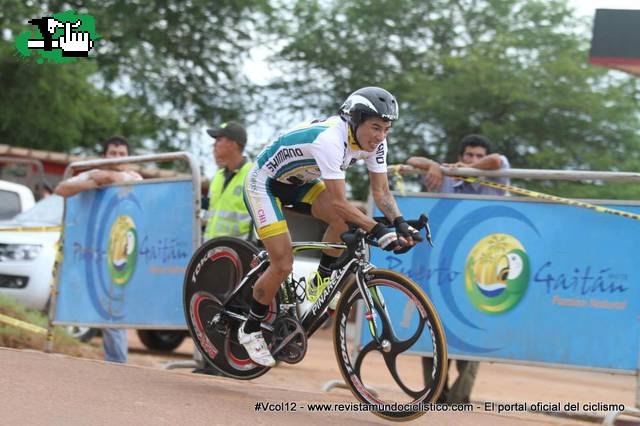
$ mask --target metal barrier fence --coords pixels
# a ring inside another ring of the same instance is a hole
[[[531,198],[395,193],[405,217],[414,217],[425,210],[430,216],[436,247],[430,250],[424,243],[403,256],[372,250],[372,263],[406,273],[425,289],[435,303],[445,325],[451,358],[482,360],[613,372],[638,375],[640,290],[633,255],[639,230],[637,221]],[[50,324],[145,328],[185,328],[181,302],[182,273],[194,248],[200,244],[200,187],[197,163],[189,154],[179,153],[82,162],[69,165],[67,177],[73,169],[139,162],[187,159],[192,171],[191,179],[167,179],[129,183],[87,192],[68,200],[65,214],[64,255],[53,292]],[[456,168],[455,175],[503,176],[541,179],[640,180],[640,174],[623,173],[511,170],[502,173]],[[171,231],[172,246],[183,246],[183,251],[168,252],[162,247],[142,243]],[[606,201],[607,206],[640,214],[640,203]],[[429,355],[429,341],[421,341],[413,352],[417,355]],[[157,296],[166,296],[171,306],[154,311]],[[367,333],[360,325],[355,339],[365,345]],[[412,168],[400,167],[393,172],[416,173]],[[169,275],[171,283],[165,285],[158,277]],[[173,223],[176,217],[189,218],[187,222]],[[164,321],[175,313],[175,324]],[[90,306],[89,312],[80,312],[79,306]],[[640,377],[635,402],[640,401]],[[158,259],[169,260],[168,264],[158,265]],[[191,244],[184,237],[190,230]]]
[[[421,244],[403,256],[372,249],[372,262],[379,267],[394,269],[409,276],[423,288],[433,301],[444,324],[451,358],[579,369],[637,375],[636,405],[640,407],[640,323],[640,272],[636,266],[635,255],[640,234],[640,222],[626,217],[618,217],[534,198],[450,194],[394,193],[404,217],[416,217],[422,212],[429,213],[435,248]],[[640,174],[626,173],[553,171],[535,170],[481,171],[463,168],[452,171],[443,167],[443,174],[461,176],[503,176],[534,179],[547,179],[639,181]],[[640,202],[596,201],[592,203],[636,214],[640,213]],[[403,322],[393,325],[401,333],[403,328],[411,327],[412,321],[401,314],[404,307],[387,304]],[[430,355],[432,346],[428,339],[421,339],[411,350],[415,355]],[[359,318],[356,340],[363,346],[371,339],[363,320]],[[416,173],[415,169],[403,166],[393,173]]]
[[[184,271],[192,253],[200,243],[200,176],[198,163],[191,154],[184,152],[76,162],[70,164],[65,172],[65,179],[75,170],[136,163],[184,161],[189,165],[191,176],[133,181],[82,192],[65,200],[61,255],[52,288],[49,334],[45,350],[51,350],[52,341],[51,334],[53,325],[71,325],[93,327],[108,327],[160,329],[186,329],[182,305],[182,284]]]

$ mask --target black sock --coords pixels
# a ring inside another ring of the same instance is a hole
[[[320,264],[318,268],[318,272],[323,279],[331,275],[332,269],[331,271],[330,267],[337,259],[337,257],[332,256],[325,254],[327,253],[322,253],[320,261]]]
[[[250,311],[246,322],[244,328],[244,332],[248,334],[256,332],[261,330],[260,326],[261,322],[267,315],[269,306],[261,304],[254,298],[252,298]]]

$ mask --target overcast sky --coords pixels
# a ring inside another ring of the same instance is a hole
[[[595,14],[595,9],[640,9],[640,0],[569,0],[568,3],[572,5],[577,10],[580,15],[589,16],[593,17]]]

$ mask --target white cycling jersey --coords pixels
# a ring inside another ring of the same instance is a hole
[[[322,121],[302,124],[287,131],[276,139],[263,150],[258,156],[256,164],[258,169],[268,177],[287,184],[301,185],[312,181],[317,178],[328,179],[344,179],[346,169],[358,160],[363,158],[369,171],[376,173],[386,173],[387,141],[383,140],[374,152],[368,152],[360,149],[351,133],[349,125],[338,116],[334,116]]]

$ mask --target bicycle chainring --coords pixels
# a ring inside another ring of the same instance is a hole
[[[273,324],[272,347],[271,352],[276,359],[290,364],[300,363],[306,354],[307,348],[307,339],[305,331],[297,320],[288,316],[283,316],[276,319]]]

